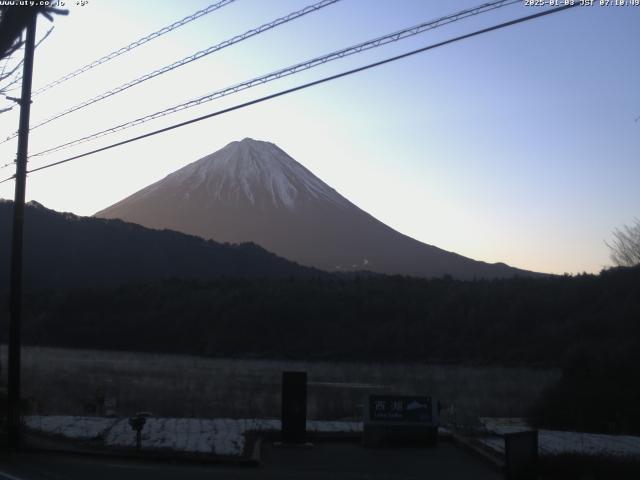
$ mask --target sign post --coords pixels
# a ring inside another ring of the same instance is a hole
[[[403,396],[381,395],[369,395],[365,405],[363,428],[363,445],[368,446],[377,446],[384,443],[415,443],[433,445],[437,443],[438,416],[437,401],[430,396]]]

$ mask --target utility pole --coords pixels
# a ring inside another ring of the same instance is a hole
[[[27,26],[23,69],[22,90],[20,105],[19,132],[16,165],[13,227],[12,236],[10,292],[10,310],[8,356],[8,410],[7,414],[8,428],[8,444],[10,449],[18,449],[20,445],[20,410],[21,330],[23,251],[23,235],[28,146],[30,109],[37,12],[35,10]]]

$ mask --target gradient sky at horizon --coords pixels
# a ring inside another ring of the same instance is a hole
[[[54,209],[88,216],[235,140],[249,137],[274,142],[356,205],[397,230],[422,241],[481,261],[506,263],[520,268],[557,273],[596,272],[610,264],[606,242],[612,230],[640,216],[640,119],[640,63],[637,36],[640,25],[640,6],[579,7],[447,46],[385,66],[30,175],[26,196]],[[297,62],[482,3],[481,1],[343,0],[334,5],[216,53],[33,131],[29,151],[35,152]],[[159,67],[312,3],[308,0],[240,0],[34,98],[32,123]],[[66,1],[70,16],[55,18],[53,34],[36,50],[34,89],[142,36],[208,5],[212,0],[152,1],[89,0],[84,7]],[[522,2],[304,72],[77,147],[32,161],[31,168],[266,94],[540,10]],[[16,129],[18,108],[0,116],[0,138]],[[14,159],[16,141],[0,145],[1,164]],[[0,185],[0,198],[13,198],[13,181]],[[46,20],[39,19],[38,37],[50,27]],[[14,173],[4,168],[2,178]]]

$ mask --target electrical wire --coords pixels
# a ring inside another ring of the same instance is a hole
[[[30,127],[30,131],[71,113],[122,92],[134,86],[154,78],[225,48],[276,27],[289,22],[338,2],[339,0],[322,0],[319,2],[311,5],[265,24],[217,44],[149,73],[128,82],[80,103],[56,114]],[[0,143],[1,144],[17,136],[17,131],[4,139]]]
[[[528,21],[579,6],[579,4],[575,3],[554,8],[492,26],[430,45],[363,66],[284,90],[211,113],[125,140],[90,151],[32,169],[26,173],[32,173],[40,171],[97,153],[188,125],[233,111],[257,104],[282,96],[357,73],[390,63],[446,45]],[[0,181],[0,184],[15,178],[15,175]]]
[[[109,128],[89,135],[36,153],[30,156],[31,158],[59,151],[108,135],[190,108],[260,85],[342,58],[406,38],[479,14],[516,3],[520,3],[520,0],[503,0],[487,3],[433,20],[425,22],[336,51],[278,70],[256,78],[218,90],[206,95]]]
[[[147,35],[98,59],[75,70],[44,86],[33,92],[32,97],[40,94],[60,84],[92,69],[153,40],[161,36],[187,24],[199,18],[215,11],[235,1],[236,0],[221,0],[210,5],[205,8],[185,17],[184,18]]]

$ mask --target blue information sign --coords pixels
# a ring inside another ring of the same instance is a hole
[[[433,421],[433,414],[432,401],[431,397],[425,396],[397,396],[371,395],[369,398],[369,420],[376,422],[396,422],[419,423],[428,423]]]

